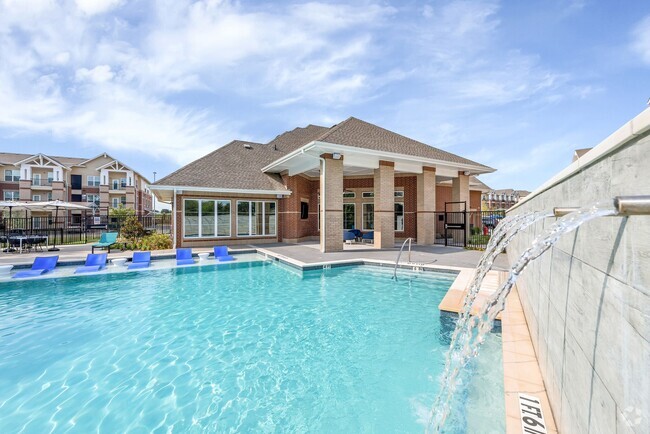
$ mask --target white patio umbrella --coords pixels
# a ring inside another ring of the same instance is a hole
[[[27,210],[34,208],[35,202],[8,201],[0,201],[0,210],[4,211],[9,209],[9,222],[11,222],[12,216],[12,211],[14,208],[23,209],[25,210],[25,216],[27,219]],[[7,251],[11,248],[9,246],[3,251]],[[5,226],[5,231],[7,229]]]
[[[58,213],[59,209],[70,210],[89,210],[90,208],[86,206],[74,203],[58,200],[52,200],[54,201],[40,202],[34,202],[33,208],[37,209],[48,210],[55,210],[55,228],[53,246],[47,250],[52,251],[57,251],[61,250],[56,247],[56,224],[58,217]]]

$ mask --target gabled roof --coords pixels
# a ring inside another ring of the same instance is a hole
[[[469,164],[483,167],[487,169],[491,168],[443,150],[431,146],[396,133],[378,126],[353,117],[351,117],[330,129],[316,140],[318,141],[380,151],[404,154],[412,156],[463,164]]]
[[[10,165],[9,164],[15,165],[26,159],[36,156],[40,154],[9,153],[4,153],[0,152],[0,164]],[[73,165],[76,165],[86,160],[82,158],[69,157],[55,156],[49,156],[45,155],[63,166],[69,167]]]
[[[154,185],[185,187],[199,187],[219,189],[264,190],[279,191],[286,190],[279,175],[261,172],[261,167],[290,152],[312,141],[329,128],[310,125],[304,128],[297,128],[279,135],[267,144],[236,140],[200,158],[157,181]]]

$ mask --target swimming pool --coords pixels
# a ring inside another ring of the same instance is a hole
[[[422,432],[437,391],[454,317],[439,312],[438,305],[455,276],[447,273],[401,273],[398,282],[391,280],[392,270],[369,266],[348,266],[302,273],[276,263],[260,262],[5,283],[0,284],[0,432],[166,432],[170,427],[176,432]],[[482,432],[503,432],[504,422],[500,335],[494,332],[473,368],[478,374],[460,396],[448,432],[464,432],[479,423]]]

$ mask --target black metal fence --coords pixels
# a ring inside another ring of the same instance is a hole
[[[440,244],[448,246],[464,247],[470,249],[485,249],[495,228],[499,221],[505,217],[505,211],[456,211],[455,209],[452,211],[444,211],[436,212],[435,220],[436,244]]]
[[[103,232],[116,232],[120,233],[127,216],[93,215],[71,215],[73,216],[45,217],[23,217],[1,218],[0,223],[0,233],[5,240],[12,237],[29,236],[47,236],[50,245],[55,241],[59,244],[80,244],[98,240]],[[171,214],[165,214],[135,215],[147,233],[157,233],[170,234],[172,229]]]

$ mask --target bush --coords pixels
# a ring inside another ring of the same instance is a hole
[[[172,241],[170,236],[165,234],[157,233],[153,233],[153,234],[142,237],[133,247],[134,250],[163,250],[172,248]]]
[[[126,218],[130,216],[134,216],[135,214],[135,210],[131,208],[126,208],[124,205],[120,204],[117,208],[111,208],[109,212],[109,215],[116,218],[121,219]]]
[[[145,231],[142,225],[133,214],[125,219],[121,227],[121,237],[127,240],[128,243],[133,244],[137,244],[138,240],[145,235]]]

